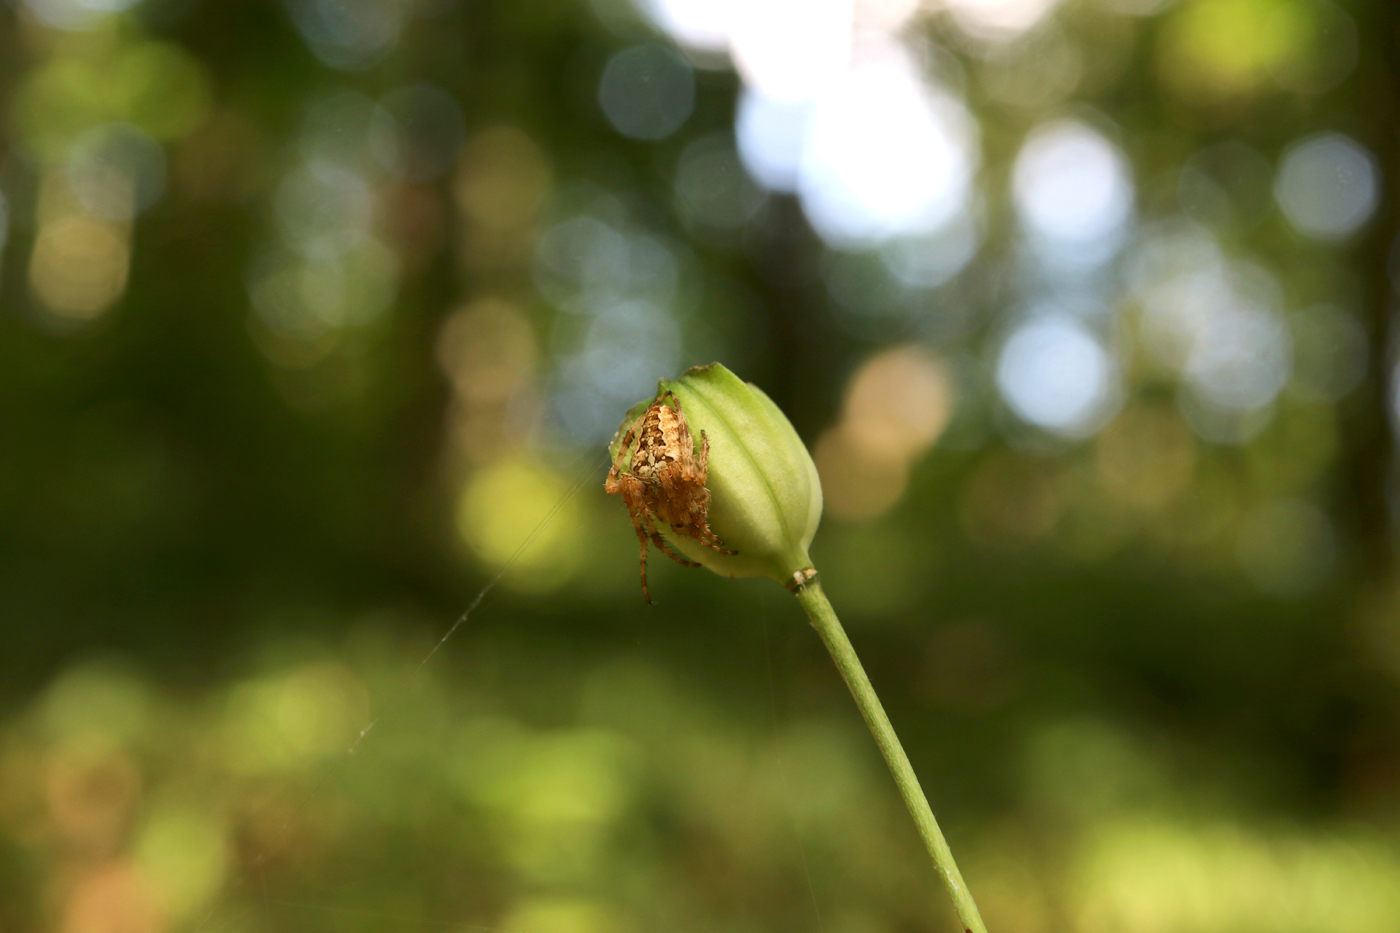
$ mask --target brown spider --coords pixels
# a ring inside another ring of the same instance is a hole
[[[659,520],[676,534],[691,537],[721,554],[734,554],[708,527],[710,492],[706,487],[709,443],[703,430],[698,459],[695,453],[695,445],[678,399],[669,391],[658,397],[629,427],[605,482],[606,494],[621,494],[640,544],[640,569],[644,598],[650,603],[646,574],[648,540],[669,557],[685,566],[701,566],[677,555],[667,545],[655,525]],[[668,397],[672,405],[663,404]]]

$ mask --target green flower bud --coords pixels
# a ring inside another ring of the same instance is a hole
[[[649,544],[685,564],[674,550],[726,577],[769,576],[791,588],[829,651],[879,746],[967,933],[986,933],[986,929],[900,742],[811,565],[808,550],[821,516],[822,494],[815,464],[786,417],[763,392],[716,363],[688,370],[677,380],[660,380],[657,396],[631,408],[609,447],[612,464],[604,489],[623,498],[639,540],[643,595],[647,595],[646,562]]]
[[[759,388],[744,382],[719,363],[689,369],[677,380],[660,380],[656,400],[645,400],[631,409],[610,446],[611,459],[622,470],[630,469],[632,450],[623,448],[627,432],[657,399],[668,405],[667,393],[673,395],[691,433],[697,459],[703,450],[702,431],[709,447],[705,486],[709,489],[708,518],[710,528],[733,554],[720,553],[697,538],[677,534],[663,522],[656,523],[671,544],[684,555],[721,575],[731,577],[769,576],[793,588],[806,582],[813,575],[808,549],[820,521],[823,499],[818,475],[810,454],[786,417]]]

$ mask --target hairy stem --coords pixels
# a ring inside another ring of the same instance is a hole
[[[946,887],[967,933],[986,933],[986,928],[904,750],[857,655],[819,582],[815,579],[797,589],[797,597],[830,653],[884,757],[930,856]]]

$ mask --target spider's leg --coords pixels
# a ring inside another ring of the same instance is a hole
[[[687,495],[692,486],[687,480],[688,470],[681,464],[671,464],[658,469],[655,476],[659,489],[661,501],[667,503],[672,508],[659,508],[652,510],[665,522],[670,524],[670,516],[676,504],[686,501]]]
[[[720,538],[709,528],[707,521],[702,520],[695,523],[701,534],[696,538],[704,545],[719,553],[729,555],[737,554],[737,551],[727,549]]]
[[[660,474],[661,492],[667,502],[677,504],[683,509],[684,522],[671,521],[671,527],[679,534],[694,538],[719,553],[732,554],[738,553],[727,548],[708,526],[708,507],[711,496],[710,491],[697,481],[693,467],[677,474],[669,470]]]
[[[708,456],[710,449],[710,445],[705,431],[701,430],[700,434],[701,440],[701,446],[697,466],[699,475],[698,479],[701,484],[705,485],[707,481],[707,468]]]
[[[616,484],[621,493],[639,543],[639,563],[642,588],[645,600],[650,603],[646,571],[648,535],[644,527],[646,509],[640,482],[634,477],[625,474]]]
[[[711,549],[723,554],[732,555],[738,552],[726,548],[722,540],[713,532],[708,523],[708,508],[711,497],[710,491],[702,486],[697,492],[696,501],[691,502],[688,515],[690,526],[695,531],[689,535]]]
[[[639,555],[640,576],[644,599],[649,604],[651,604],[647,579],[647,537],[639,528],[638,533],[640,554]]]
[[[656,528],[652,517],[647,513],[644,518],[647,524],[652,543],[664,554],[682,565],[690,567],[700,567],[700,564],[681,557],[672,551]]]
[[[623,474],[619,474],[619,464],[622,458],[622,454],[614,461],[605,480],[605,494],[614,494],[620,491],[621,486],[618,477]],[[631,453],[631,448],[636,439],[637,427],[641,420],[639,417],[629,428],[624,436],[620,449],[621,451]]]

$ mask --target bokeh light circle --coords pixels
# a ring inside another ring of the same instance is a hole
[[[1009,406],[1024,421],[1052,432],[1068,436],[1083,436],[1093,432],[1103,421],[1113,397],[1114,362],[1108,351],[1080,322],[1066,316],[1056,314],[1032,320],[1018,328],[1003,345],[996,367],[996,379],[999,390]]]
[[[819,234],[831,244],[844,247],[874,243],[898,235],[929,233],[948,223],[968,202],[974,162],[974,124],[960,103],[926,85],[908,57],[897,53],[854,68],[816,101],[804,141],[797,185],[806,214]]]
[[[757,188],[744,170],[729,133],[720,132],[704,136],[689,143],[681,155],[675,172],[674,185],[677,206],[685,220],[703,227],[726,229],[738,227],[753,217],[763,203],[763,192]]]
[[[1033,131],[1016,160],[1013,187],[1020,219],[1032,238],[1053,251],[1100,252],[1117,243],[1132,212],[1133,188],[1126,160],[1114,145],[1101,134],[1079,121],[1057,121]]]
[[[69,150],[66,169],[69,187],[85,211],[102,220],[129,221],[138,213],[152,206],[164,192],[166,181],[166,163],[164,148],[146,133],[126,122],[98,126],[79,137]]]
[[[599,104],[610,123],[620,133],[630,138],[645,141],[656,141],[671,135],[685,123],[693,111],[695,96],[695,81],[692,67],[672,49],[658,44],[645,44],[626,49],[614,55],[605,66],[598,89]]]
[[[1288,381],[1292,363],[1292,343],[1286,327],[1278,314],[1259,304],[1238,303],[1219,306],[1207,317],[1195,340],[1185,371],[1189,386],[1216,408],[1242,412],[1260,409],[1271,403]]]
[[[745,89],[741,94],[737,108],[735,129],[738,148],[745,167],[754,179],[771,191],[789,193],[796,192],[803,147],[813,109],[809,101],[786,101],[764,95],[751,89]]]
[[[1327,241],[1345,238],[1361,227],[1374,214],[1379,198],[1378,170],[1373,155],[1353,139],[1338,133],[1326,133],[1305,139],[1295,144],[1284,154],[1275,182],[1275,195],[1281,209],[1295,229],[1312,238]]]

